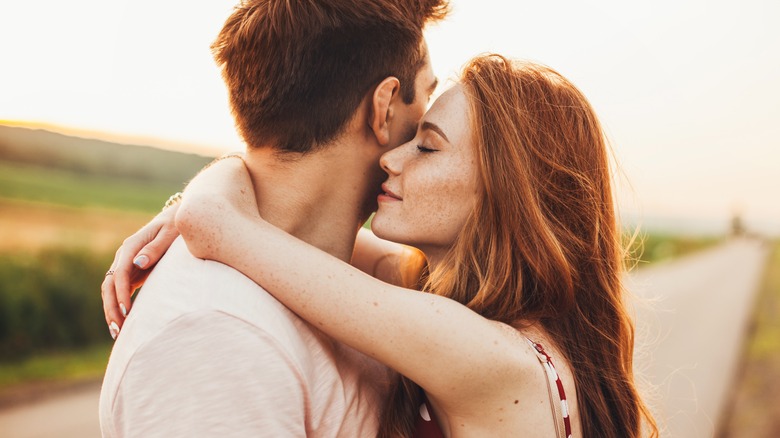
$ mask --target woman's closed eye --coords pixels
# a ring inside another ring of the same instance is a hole
[[[424,153],[430,153],[435,152],[438,150],[422,145],[417,145],[417,148],[419,152]]]

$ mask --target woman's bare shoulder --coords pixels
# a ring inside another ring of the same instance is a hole
[[[493,376],[499,382],[491,382],[496,390],[488,397],[480,402],[480,408],[472,405],[471,422],[480,423],[480,429],[497,433],[510,430],[517,436],[553,436],[555,432],[552,414],[551,400],[544,366],[532,343],[540,343],[547,353],[554,357],[559,355],[558,350],[544,332],[531,326],[516,326],[495,322],[495,328],[502,341],[496,343],[496,348],[501,350],[500,355],[502,364],[495,369]],[[564,360],[557,360],[555,369],[562,368],[565,373],[561,378],[567,381],[564,385],[574,394],[573,378]],[[559,368],[557,361],[563,364]]]

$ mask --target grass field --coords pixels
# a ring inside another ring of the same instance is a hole
[[[82,247],[99,252],[115,250],[125,237],[129,236],[149,220],[155,214],[135,211],[121,211],[98,208],[78,208],[54,204],[4,199],[0,197],[0,252],[23,251],[36,251],[50,247]]]
[[[0,315],[0,343],[5,349],[5,357],[0,363],[0,395],[7,390],[27,385],[45,385],[50,381],[74,381],[99,377],[104,370],[110,347],[103,344],[110,339],[102,321],[99,286],[112,254],[125,238],[134,232],[158,212],[165,199],[181,186],[171,183],[156,183],[117,178],[81,175],[73,172],[0,162],[0,258],[5,266],[0,266]],[[85,342],[98,342],[96,346],[69,351],[66,346],[80,345]],[[18,350],[26,353],[20,355],[8,354]]]
[[[107,343],[73,351],[55,352],[39,355],[16,362],[6,363],[0,363],[0,391],[12,387],[31,382],[96,379],[101,377],[104,373],[112,345]]]
[[[127,211],[156,212],[167,198],[172,194],[183,189],[184,184],[114,178],[105,176],[87,175],[74,172],[47,168],[30,165],[0,161],[0,198],[29,201],[81,208],[100,208]]]
[[[725,438],[762,437],[780,437],[780,406],[777,402],[777,397],[780,392],[780,241],[776,241],[766,269],[755,307],[753,325],[746,341],[743,356],[743,366],[734,388],[733,402],[720,437]]]
[[[174,183],[142,181],[84,174],[23,164],[0,161],[0,251],[33,250],[49,247],[82,247],[102,251],[116,249],[123,239],[134,232],[156,214],[168,196],[184,187]]]
[[[723,241],[723,236],[698,236],[680,235],[664,233],[642,233],[629,245],[629,266],[634,265],[639,268],[648,264],[683,256],[715,245]]]

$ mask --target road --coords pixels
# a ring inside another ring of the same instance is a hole
[[[630,275],[627,283],[631,291],[641,298],[637,311],[637,352],[636,365],[648,378],[656,393],[653,409],[665,430],[661,436],[679,438],[712,437],[736,367],[741,345],[768,250],[757,241],[734,240],[716,248],[675,261],[646,267]],[[33,403],[0,411],[0,438],[79,437],[99,437],[97,407],[99,388],[92,386]]]
[[[634,358],[638,369],[642,369],[655,391],[654,410],[663,428],[662,437],[687,438],[712,437],[718,425],[738,363],[739,356],[768,252],[768,247],[755,240],[735,239],[721,246],[672,262],[646,267],[631,275],[628,283],[631,290],[645,301],[637,307],[637,353]]]
[[[99,421],[97,414],[100,384],[96,383],[65,391],[54,396],[38,401],[4,409],[0,411],[0,438],[81,438],[100,437]]]

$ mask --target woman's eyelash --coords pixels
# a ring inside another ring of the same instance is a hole
[[[423,153],[429,153],[437,151],[435,150],[421,145],[417,145],[418,152],[419,151]]]

